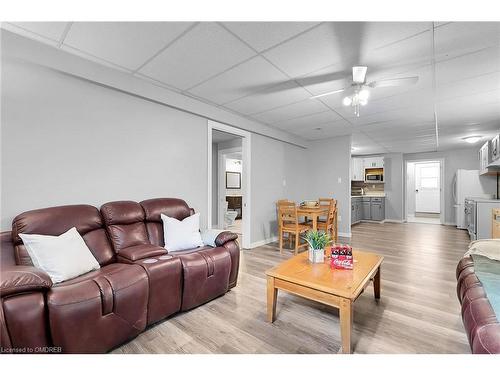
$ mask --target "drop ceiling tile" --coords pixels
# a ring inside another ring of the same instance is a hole
[[[264,55],[288,74],[293,77],[301,76],[342,61],[342,57],[338,42],[339,42],[332,23],[325,23],[311,30],[264,53]]]
[[[193,23],[185,22],[74,22],[64,42],[67,45],[131,70],[135,70],[160,50],[190,27]]]
[[[353,134],[352,133],[353,128],[348,125],[344,124],[336,124],[328,124],[328,126],[324,126],[320,129],[314,128],[298,129],[291,132],[307,140],[317,140]]]
[[[444,84],[489,73],[500,71],[500,46],[496,47],[492,47],[480,50],[473,53],[469,53],[456,57],[439,60],[436,65],[436,82],[438,88]]]
[[[224,104],[225,107],[246,115],[254,114],[266,111],[274,108],[301,101],[310,97],[310,94],[305,90],[292,81],[289,81],[269,88],[231,102]]]
[[[500,90],[500,69],[498,72],[488,73],[478,76],[440,85],[437,90],[437,99],[440,101],[444,99],[450,99],[477,94],[484,92],[489,92],[497,90]]]
[[[253,58],[189,90],[190,93],[210,100],[216,103],[221,104],[229,102],[247,95],[252,92],[252,87],[268,84],[271,85],[287,80],[287,76],[281,72],[261,56],[257,56]]]
[[[318,127],[319,125],[323,125],[327,126],[334,123],[341,121],[345,125],[350,126],[349,123],[342,119],[339,115],[332,111],[327,111],[305,116],[280,122],[274,123],[273,126],[282,129],[286,131],[290,131],[303,128],[304,129],[310,129]]]
[[[181,89],[187,89],[233,66],[246,60],[256,53],[218,24],[214,23],[200,23],[195,28],[179,39],[140,70],[141,73],[155,79]]]
[[[271,124],[316,113],[322,112],[329,111],[324,105],[314,100],[307,99],[300,102],[292,104],[277,108],[264,112],[258,114],[253,116],[257,121],[261,121],[268,124]]]
[[[318,24],[317,22],[225,22],[224,25],[234,33],[255,49],[260,52],[288,39]]]
[[[453,22],[435,29],[435,38],[436,54],[439,59],[446,56],[450,57],[461,54],[468,51],[477,50],[486,47],[500,45],[500,22]]]
[[[69,22],[14,22],[10,23],[3,23],[1,26],[11,31],[27,37],[33,39],[53,45],[58,45],[59,42]]]

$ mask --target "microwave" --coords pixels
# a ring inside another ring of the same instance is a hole
[[[382,183],[383,181],[383,173],[366,173],[365,178],[365,182],[374,183]]]

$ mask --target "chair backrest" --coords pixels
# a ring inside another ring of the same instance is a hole
[[[284,205],[278,205],[278,221],[279,227],[283,227],[284,225],[289,226],[297,226],[298,228],[298,221],[297,208],[295,204],[291,205],[287,204],[282,204]]]

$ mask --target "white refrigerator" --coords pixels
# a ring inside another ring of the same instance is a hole
[[[489,199],[493,198],[496,191],[496,178],[489,176],[480,176],[479,170],[472,170],[458,169],[453,179],[452,193],[456,212],[455,216],[457,228],[462,229],[466,229],[464,209],[465,209],[464,204],[466,198],[478,198]]]

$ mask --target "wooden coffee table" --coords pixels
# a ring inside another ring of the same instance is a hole
[[[353,250],[354,266],[353,270],[341,270],[331,269],[329,263],[313,264],[309,262],[307,251],[292,258],[267,271],[267,320],[272,323],[275,319],[276,313],[276,302],[279,289],[309,299],[339,308],[342,348],[342,353],[351,353],[351,335],[353,319],[353,303],[364,290],[370,281],[374,281],[374,294],[376,299],[380,299],[380,266],[384,257],[372,253]]]

